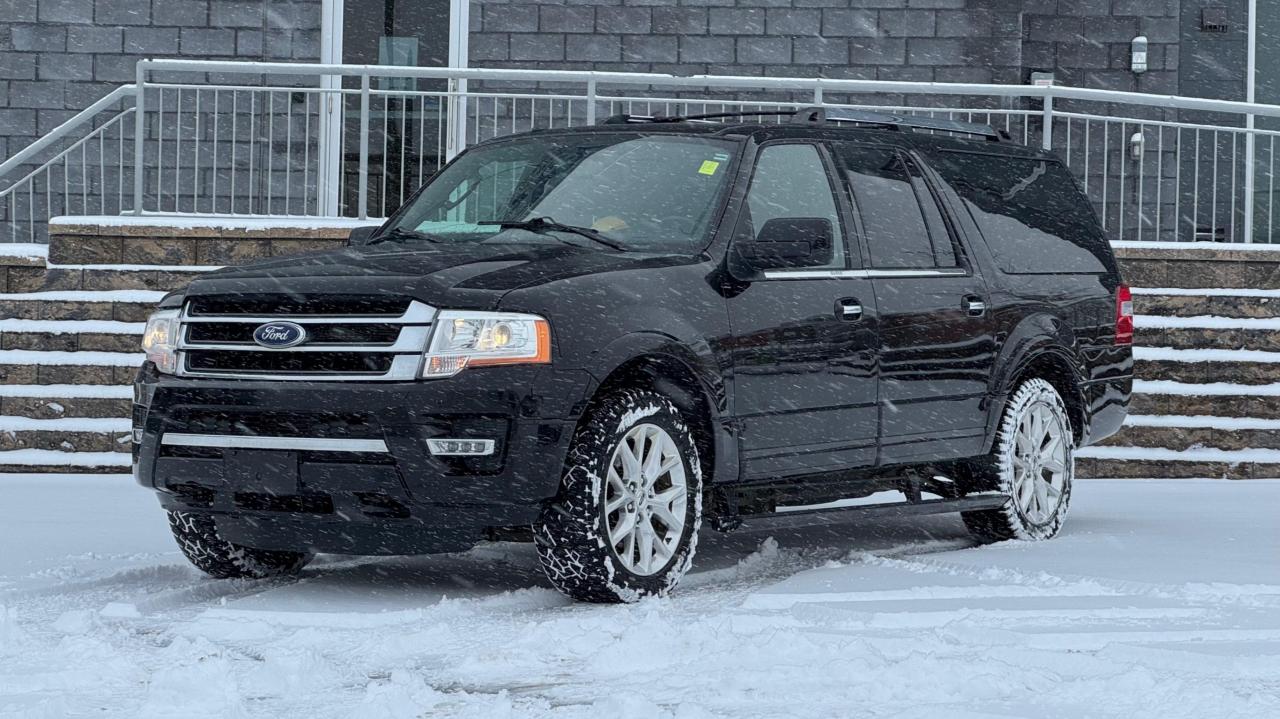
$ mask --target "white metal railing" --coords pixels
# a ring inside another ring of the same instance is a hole
[[[1276,213],[1275,151],[1280,128],[1280,106],[1063,87],[717,76],[680,77],[658,74],[159,60],[138,63],[136,83],[119,88],[0,166],[0,240],[42,241],[45,221],[54,214],[166,214],[337,217],[385,216],[449,158],[468,145],[512,132],[587,124],[614,114],[662,115],[766,111],[816,105],[910,113],[990,124],[1020,142],[1056,150],[1080,179],[1113,239],[1272,242]]]

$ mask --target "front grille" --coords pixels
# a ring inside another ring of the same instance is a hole
[[[393,344],[399,336],[400,327],[393,324],[334,324],[318,325],[308,328],[308,345],[332,344],[354,344],[387,345]],[[186,326],[186,339],[192,343],[254,345],[253,333],[258,325],[254,323],[234,322],[202,322]]]
[[[194,297],[189,300],[180,319],[179,370],[183,376],[253,379],[317,380],[412,380],[417,376],[436,310],[416,300],[388,295],[251,294],[231,296]],[[255,331],[264,324],[282,321],[298,324],[305,330],[305,340],[293,347],[276,348],[260,346],[255,340]]]
[[[187,308],[189,317],[227,316],[308,315],[322,315],[370,317],[377,316],[398,316],[404,313],[411,302],[410,298],[392,295],[324,295],[285,293],[250,293],[234,295],[200,296],[190,298]]]
[[[215,410],[199,408],[177,409],[169,416],[168,421],[173,430],[191,434],[286,437],[306,437],[352,439],[381,439],[382,434],[376,420],[367,414],[334,412],[310,412],[306,413],[266,411]]]
[[[392,355],[345,352],[302,352],[290,354],[285,351],[266,352],[193,350],[187,353],[187,370],[194,372],[225,373],[295,373],[328,374],[342,373],[383,374],[389,370],[393,359]]]
[[[263,493],[237,492],[232,495],[236,508],[254,511],[311,514],[332,514],[334,510],[332,496],[320,494],[288,495],[274,495]]]

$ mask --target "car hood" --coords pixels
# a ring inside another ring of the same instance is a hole
[[[187,291],[187,296],[268,293],[391,293],[410,296],[438,307],[493,309],[507,292],[585,275],[688,262],[690,257],[604,251],[567,245],[523,245],[471,244],[459,247],[412,247],[384,244],[278,258],[212,272],[192,282]]]

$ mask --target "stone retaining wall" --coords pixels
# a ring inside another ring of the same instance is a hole
[[[322,226],[286,222],[237,223],[229,220],[226,226],[197,226],[186,222],[166,224],[153,218],[140,218],[135,221],[114,217],[110,223],[95,222],[90,218],[58,218],[50,223],[49,265],[90,264],[140,265],[228,265],[279,256],[342,247],[353,227],[378,222],[358,223],[343,222],[340,226]]]

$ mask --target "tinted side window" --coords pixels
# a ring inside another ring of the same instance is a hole
[[[1057,162],[1036,159],[941,151],[936,158],[936,168],[964,199],[999,265],[1006,273],[1099,273],[1108,271],[1109,248],[1098,226],[1092,209],[1064,166]]]
[[[749,227],[743,228],[755,235],[770,220],[782,218],[816,218],[830,220],[834,239],[832,257],[817,268],[840,269],[845,268],[845,255],[840,221],[826,169],[815,146],[806,144],[769,145],[760,152],[747,199]]]
[[[849,186],[852,192],[866,238],[872,268],[903,269],[955,267],[955,253],[935,202],[921,178],[913,176],[903,156],[896,149],[840,143],[839,152]],[[933,222],[927,222],[922,202],[936,215]]]

